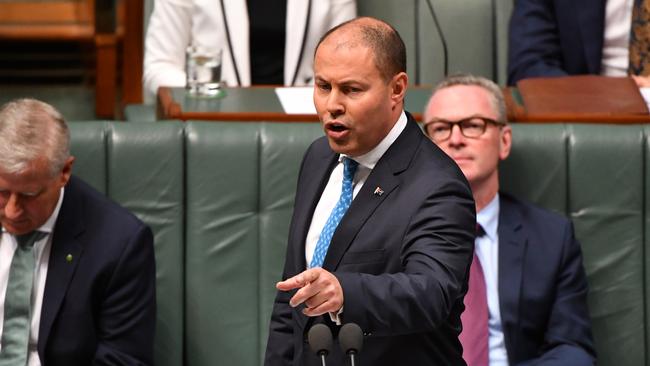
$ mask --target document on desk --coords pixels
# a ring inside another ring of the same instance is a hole
[[[313,87],[281,87],[275,89],[276,94],[286,114],[317,114],[313,101]]]

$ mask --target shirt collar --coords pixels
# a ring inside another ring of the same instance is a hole
[[[48,233],[52,233],[61,208],[64,195],[64,187],[62,187],[60,191],[60,193],[58,201],[56,206],[53,212],[46,222],[37,230]]]
[[[481,225],[489,239],[495,242],[497,238],[498,224],[498,220],[500,208],[499,197],[498,192],[493,199],[481,210],[477,214],[477,223]]]
[[[380,143],[368,152],[353,159],[360,165],[372,170],[383,155],[395,141],[406,127],[407,119],[405,112],[402,110],[399,118],[393,127]],[[347,155],[341,154],[338,161],[342,161],[342,157],[347,157]]]

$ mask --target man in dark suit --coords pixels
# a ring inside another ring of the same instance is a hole
[[[638,66],[632,67],[628,72],[630,39],[634,1],[578,0],[517,0],[510,20],[508,68],[508,85],[514,85],[519,80],[532,77],[549,77],[586,74],[613,76],[632,76],[640,87],[650,86],[650,77],[646,76],[649,71],[635,70]]]
[[[581,250],[575,238],[571,222],[564,217],[520,200],[499,191],[498,163],[510,154],[512,134],[505,118],[505,105],[500,88],[488,79],[466,75],[457,75],[442,81],[436,88],[424,112],[426,132],[446,153],[456,161],[469,181],[475,199],[478,223],[484,231],[484,235],[477,235],[475,248],[476,256],[470,276],[461,336],[464,345],[476,340],[463,341],[465,331],[475,334],[482,328],[489,334],[483,344],[475,344],[465,349],[464,356],[469,365],[498,365],[594,365],[595,354],[587,305],[587,279],[583,268]],[[482,306],[486,316],[483,321],[466,322],[465,318],[481,311],[480,305],[473,307],[467,303],[475,290],[473,276],[476,260],[483,271],[480,281],[484,287]],[[472,352],[481,346],[485,350],[483,362],[477,361]]]
[[[278,292],[272,313],[265,365],[320,365],[320,361],[309,349],[305,339],[310,328],[316,323],[325,323],[336,336],[340,324],[351,322],[358,324],[364,333],[359,365],[463,365],[458,337],[467,275],[473,246],[475,214],[470,190],[461,172],[449,158],[424,136],[412,117],[403,111],[403,101],[408,82],[404,44],[395,30],[387,24],[373,18],[359,18],[335,28],[324,36],[316,50],[314,102],[326,135],[312,143],[304,157],[299,176],[282,282],[277,283]],[[327,365],[343,365],[346,359],[336,345],[327,359]]]
[[[148,227],[123,208],[112,202],[77,178],[71,176],[74,159],[69,153],[69,132],[61,115],[50,105],[31,99],[22,99],[7,103],[0,110],[0,220],[2,227],[0,246],[0,285],[1,365],[152,365],[155,312],[155,270],[152,233]]]
[[[543,77],[585,74],[600,74],[605,24],[605,0],[517,0],[511,17],[509,33],[508,84],[513,85],[519,80],[530,77]]]

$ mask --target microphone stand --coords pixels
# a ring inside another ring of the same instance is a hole
[[[351,352],[349,353],[351,364],[351,366],[355,366],[356,365],[355,362],[355,352]]]

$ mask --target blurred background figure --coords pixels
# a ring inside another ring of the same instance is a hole
[[[146,90],[150,95],[155,95],[159,86],[184,86],[186,81],[185,68],[185,50],[190,44],[222,50],[222,78],[229,86],[248,86],[252,84],[303,85],[311,83],[313,76],[312,69],[314,48],[320,37],[328,30],[338,24],[356,16],[356,4],[354,0],[223,0],[217,1],[195,0],[156,0],[146,35],[143,82]]]
[[[512,140],[512,129],[507,123],[503,96],[499,87],[490,80],[470,75],[456,75],[442,81],[436,88],[424,112],[426,134],[459,165],[471,186],[476,206],[477,218],[477,231],[474,257],[469,276],[468,291],[464,299],[465,309],[461,317],[463,329],[459,337],[463,346],[463,357],[469,366],[536,365],[594,365],[595,353],[587,302],[587,283],[580,246],[575,237],[572,223],[566,218],[499,191],[499,162],[509,157]]]
[[[517,0],[510,23],[509,35],[508,84],[513,85],[519,80],[531,77],[543,77],[585,74],[598,74],[608,76],[633,76],[639,86],[648,86],[650,68],[645,67],[650,36],[650,27],[648,23],[650,4],[643,4],[648,0]]]

